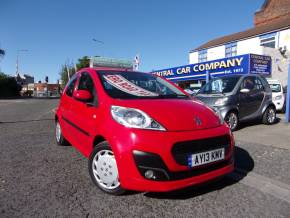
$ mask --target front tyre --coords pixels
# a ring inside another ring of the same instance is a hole
[[[267,125],[271,125],[275,123],[276,119],[276,111],[274,107],[273,106],[269,106],[265,111],[263,115],[262,122]]]
[[[117,166],[114,154],[109,144],[105,141],[106,142],[102,142],[95,146],[95,147],[89,158],[88,164],[89,172],[91,178],[95,184],[97,186],[103,191],[110,194],[115,195],[120,195],[124,193],[125,193],[125,191],[121,186],[119,179],[119,175]]]
[[[225,121],[228,125],[231,130],[231,131],[235,131],[237,129],[239,120],[238,121],[238,116],[236,112],[232,111],[228,113],[225,117]]]

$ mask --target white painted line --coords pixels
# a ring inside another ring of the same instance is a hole
[[[269,194],[279,199],[287,202],[290,203],[290,185],[281,182],[276,180],[271,179],[267,177],[251,172],[246,173],[245,171],[238,169],[235,172],[229,175],[230,178],[243,184],[247,186],[251,187],[264,193]]]

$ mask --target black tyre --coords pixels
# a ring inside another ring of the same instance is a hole
[[[70,145],[69,144],[65,138],[64,137],[62,133],[62,130],[60,124],[58,120],[56,120],[55,125],[55,137],[57,145],[64,146]]]
[[[89,158],[88,165],[89,173],[92,180],[96,186],[106,193],[114,195],[120,195],[125,193],[125,190],[121,186],[119,179],[119,175],[117,166],[114,154],[108,142],[104,141],[96,145],[92,153]]]
[[[269,106],[265,111],[263,115],[263,116],[262,120],[263,124],[270,125],[274,124],[276,121],[276,110],[273,106]]]
[[[238,127],[239,122],[237,113],[233,111],[230,111],[225,117],[225,121],[228,125],[230,127],[231,131],[235,131]]]

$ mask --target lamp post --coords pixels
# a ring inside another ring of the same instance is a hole
[[[19,71],[19,53],[22,52],[28,52],[28,50],[26,49],[20,49],[18,50],[17,51],[16,67],[16,75],[18,75]]]

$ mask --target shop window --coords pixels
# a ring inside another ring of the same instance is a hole
[[[268,34],[260,36],[260,46],[268,47],[273,48],[277,47],[276,46],[276,35],[278,34],[274,33],[270,33],[272,34]]]
[[[235,42],[231,43],[229,43],[225,45],[225,57],[232,57],[237,55],[237,43]]]
[[[199,62],[203,62],[207,61],[207,50],[200,50],[202,51],[198,51],[198,62],[201,63]]]

